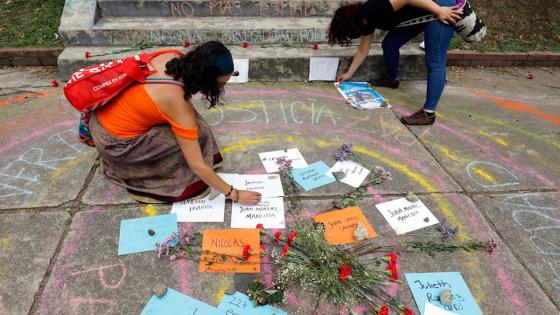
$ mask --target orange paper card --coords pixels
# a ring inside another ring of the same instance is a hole
[[[260,235],[258,229],[228,229],[224,230],[205,230],[203,234],[202,245],[202,253],[199,268],[200,272],[244,273],[260,273],[260,254],[251,255],[248,260],[241,262],[233,257],[221,256],[214,253],[216,253],[242,257],[243,249],[246,244],[250,245],[253,251],[259,252],[260,244]],[[208,251],[213,253],[204,253],[204,251]]]
[[[337,245],[357,242],[353,235],[359,221],[367,228],[370,239],[377,236],[375,231],[371,226],[359,207],[352,207],[343,209],[331,211],[319,214],[314,217],[315,223],[323,223],[325,228],[325,239],[332,245]]]

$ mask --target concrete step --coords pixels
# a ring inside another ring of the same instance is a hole
[[[142,17],[103,17],[90,27],[76,27],[69,23],[62,24],[59,30],[67,46],[131,46],[141,43],[162,46],[172,46],[181,45],[186,39],[195,44],[211,40],[218,40],[229,45],[240,45],[245,41],[252,45],[270,44],[309,45],[313,43],[327,43],[327,28],[331,19],[327,17],[310,17],[300,18],[294,17],[276,18],[246,17],[237,19],[229,17],[196,17],[186,18],[154,17],[150,18]],[[384,33],[376,30],[375,41],[379,42],[382,38]]]
[[[245,48],[235,46],[229,47],[235,58],[249,58],[249,80],[254,81],[307,81],[309,71],[309,58],[314,57],[340,57],[338,73],[343,73],[349,66],[356,47],[330,47],[326,45],[319,45],[319,49],[284,47],[264,47],[252,46]],[[65,49],[59,57],[58,63],[61,77],[66,81],[75,70],[91,65],[118,59],[138,53],[138,51],[99,56],[128,48],[126,47],[70,47]],[[401,79],[410,80],[425,79],[426,71],[424,64],[424,52],[418,48],[418,44],[409,44],[401,48],[401,56],[400,71]],[[369,55],[352,79],[358,81],[381,77],[385,72],[383,56],[380,44],[373,44]],[[86,59],[84,58],[85,51],[89,51],[93,57]],[[181,47],[169,47],[177,49],[184,49]]]
[[[331,16],[338,7],[343,4],[343,0],[187,0],[169,0],[165,1],[157,0],[97,0],[101,13],[102,17],[204,17],[213,16],[217,17],[226,16],[231,17],[240,16],[279,17],[299,17],[322,16]]]

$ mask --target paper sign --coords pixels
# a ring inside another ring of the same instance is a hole
[[[218,310],[217,315],[232,315],[236,314],[243,315],[287,315],[289,314],[277,308],[275,308],[269,305],[255,307],[253,302],[247,295],[237,292],[233,295],[224,295],[224,296],[217,309]]]
[[[367,169],[355,162],[350,160],[345,161],[340,161],[336,162],[327,174],[327,176],[334,178],[332,174],[334,172],[343,172],[347,175],[342,179],[340,181],[349,185],[356,188],[359,187],[366,178],[370,173],[370,170]]]
[[[177,214],[178,222],[224,222],[225,200],[225,195],[220,194],[210,201],[209,196],[202,199],[189,199],[178,202],[174,202],[172,206],[171,213]]]
[[[118,251],[118,255],[122,255],[147,251],[151,251],[156,249],[156,243],[161,243],[171,236],[174,231],[178,233],[177,214],[169,214],[150,217],[144,217],[135,219],[123,220],[121,221]],[[154,234],[150,235],[148,230],[152,230]]]
[[[424,305],[424,313],[427,315],[457,315],[456,313],[450,312],[445,310],[445,309],[438,307],[431,303],[426,301]]]
[[[332,58],[314,57],[310,58],[310,62],[309,81],[315,81],[319,80],[328,81],[335,81],[339,62],[339,58]]]
[[[168,288],[166,293],[163,297],[159,298],[155,295],[153,295],[141,313],[141,315],[213,315],[217,313],[217,309],[207,304],[181,293],[172,289]]]
[[[231,228],[255,228],[257,224],[261,223],[266,229],[281,229],[285,228],[284,207],[283,198],[262,198],[260,203],[254,206],[247,206],[237,203],[233,203],[232,207],[231,222]]]
[[[398,235],[403,234],[439,223],[438,219],[434,216],[426,206],[419,200],[415,202],[410,202],[405,197],[391,201],[377,204],[376,207],[386,219],[393,229]]]
[[[325,239],[332,245],[336,245],[352,243],[356,242],[354,235],[358,222],[362,223],[368,231],[369,237],[372,238],[377,236],[376,232],[371,226],[359,207],[352,207],[343,209],[330,211],[316,215],[314,219],[316,223],[323,223],[325,230]]]
[[[281,180],[279,174],[234,174],[220,173],[219,176],[227,183],[234,186],[237,190],[244,190],[253,191],[261,193],[262,197],[280,197],[284,196]]]
[[[279,166],[277,163],[277,158],[283,157],[292,161],[291,167],[295,169],[309,166],[297,148],[290,148],[292,149],[274,151],[259,153],[259,156],[265,168],[267,173],[273,173],[279,171]]]
[[[440,272],[438,273],[406,273],[406,279],[422,315],[433,315],[425,310],[425,303],[429,302],[440,308],[461,315],[482,315],[481,311],[473,297],[463,278],[459,272]],[[446,289],[450,290],[453,296],[452,305],[444,305],[439,300],[440,294]]]
[[[214,272],[237,273],[260,273],[260,255],[252,255],[246,260],[241,263],[234,259],[226,257],[217,257],[217,254],[223,254],[242,257],[243,249],[246,244],[250,245],[252,250],[259,251],[260,246],[259,229],[228,229],[224,230],[207,230],[203,231],[202,252],[199,268],[199,272]],[[210,253],[203,253],[208,250]]]
[[[335,179],[326,175],[327,172],[329,172],[329,168],[324,162],[320,161],[316,162],[305,168],[295,169],[290,173],[296,182],[307,191],[326,185],[332,183],[336,181]]]
[[[234,70],[239,72],[239,75],[230,77],[228,83],[246,83],[248,82],[249,60],[250,59],[235,59],[233,60],[234,66]]]

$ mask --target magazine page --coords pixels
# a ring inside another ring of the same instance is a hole
[[[338,83],[338,82],[334,85],[347,102],[347,103],[357,109],[365,109],[390,108],[390,106],[382,96],[378,92],[374,90],[369,87],[367,82],[344,82]]]

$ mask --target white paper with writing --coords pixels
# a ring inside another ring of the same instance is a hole
[[[239,72],[239,74],[237,77],[233,76],[229,79],[228,83],[246,83],[248,82],[249,60],[250,59],[235,59],[233,60],[234,64],[234,70]]]
[[[435,305],[429,302],[425,302],[424,313],[426,315],[457,315],[457,314],[446,310]]]
[[[232,207],[231,224],[231,228],[255,228],[257,224],[261,223],[267,229],[281,229],[285,228],[284,207],[283,198],[262,198],[261,202],[257,205],[253,206],[245,206],[238,203],[233,203]]]
[[[262,197],[283,197],[284,195],[281,180],[279,174],[237,174],[219,173],[218,175],[227,183],[234,186],[237,190],[247,190],[261,193]]]
[[[320,80],[327,81],[335,81],[338,67],[339,63],[339,58],[330,58],[318,57],[310,58],[310,62],[309,81],[316,81]]]
[[[295,169],[309,166],[297,148],[290,148],[292,149],[274,151],[259,153],[259,156],[265,168],[267,173],[273,173],[279,171],[279,166],[277,163],[277,158],[283,157],[292,161],[291,167]]]
[[[334,164],[327,174],[327,176],[334,177],[331,173],[341,171],[347,175],[342,179],[340,181],[349,185],[356,188],[360,186],[365,179],[370,173],[368,169],[351,160],[345,161],[339,161]]]
[[[176,213],[178,222],[224,222],[225,199],[225,195],[221,194],[211,201],[208,197],[201,199],[191,199],[173,203],[171,213]]]
[[[376,205],[377,210],[378,209],[398,235],[403,234],[439,223],[438,219],[434,216],[428,208],[419,200],[415,202],[411,202],[404,198],[398,199],[382,203]]]

